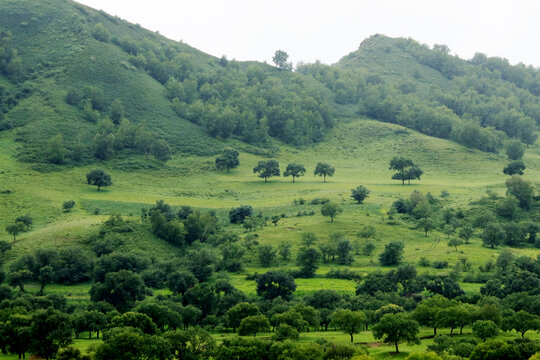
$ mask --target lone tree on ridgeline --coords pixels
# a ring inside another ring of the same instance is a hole
[[[423,175],[421,168],[414,164],[412,160],[401,157],[394,157],[390,162],[389,170],[396,170],[397,172],[392,175],[392,179],[397,180],[401,180],[403,185],[407,179],[409,185],[411,180],[420,179],[421,175]]]
[[[259,161],[257,166],[253,168],[253,172],[258,174],[259,177],[265,179],[265,182],[267,182],[267,178],[274,176],[280,176],[279,162],[276,160],[272,159],[272,160],[263,161]]]
[[[220,155],[215,160],[216,167],[220,170],[227,169],[227,174],[232,169],[236,168],[239,164],[239,152],[233,149],[224,149]]]
[[[295,177],[300,177],[304,175],[306,171],[305,167],[301,164],[292,163],[288,165],[283,175],[285,177],[292,176],[293,180],[293,184],[295,181]]]
[[[279,69],[288,70],[292,70],[292,63],[288,62],[287,61],[289,56],[288,53],[282,50],[277,50],[274,55],[272,60],[276,65]]]
[[[314,173],[314,175],[323,176],[323,181],[326,182],[326,177],[328,176],[332,177],[334,175],[335,169],[330,165],[326,163],[323,163],[319,162],[316,167]]]
[[[97,186],[99,192],[101,187],[107,187],[113,184],[110,175],[105,172],[104,170],[100,169],[96,169],[89,172],[86,176],[88,185],[92,185]]]

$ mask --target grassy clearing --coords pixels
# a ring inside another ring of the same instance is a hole
[[[470,244],[459,247],[457,252],[448,246],[446,236],[435,231],[427,235],[398,220],[389,222],[384,213],[397,197],[407,197],[414,189],[438,196],[443,189],[449,191],[450,197],[444,203],[455,207],[466,206],[472,200],[483,196],[487,187],[503,195],[505,177],[501,171],[507,161],[503,156],[471,150],[451,142],[418,134],[398,126],[364,119],[340,124],[324,143],[300,149],[280,145],[280,152],[275,154],[283,170],[289,162],[303,163],[309,171],[294,184],[290,178],[271,178],[267,184],[253,174],[252,169],[261,157],[241,152],[241,165],[229,174],[215,170],[212,157],[177,155],[161,169],[131,171],[122,164],[122,160],[112,160],[101,165],[112,175],[114,185],[101,191],[85,184],[85,174],[95,166],[65,169],[48,173],[33,171],[31,165],[14,160],[17,145],[9,132],[0,133],[0,162],[4,169],[0,176],[0,190],[11,190],[11,194],[0,194],[0,229],[4,227],[17,216],[29,213],[35,218],[35,225],[31,231],[20,235],[9,255],[10,259],[37,247],[58,247],[79,244],[111,213],[120,212],[135,224],[140,223],[140,207],[151,206],[159,198],[173,205],[190,205],[198,208],[215,209],[223,224],[227,224],[227,211],[234,206],[249,204],[266,215],[286,214],[276,227],[271,225],[256,231],[259,243],[276,245],[283,241],[292,242],[293,258],[302,232],[313,231],[323,241],[333,232],[340,231],[360,246],[365,240],[356,235],[366,224],[374,226],[377,234],[373,240],[376,248],[372,257],[356,256],[350,269],[364,273],[378,269],[378,256],[387,242],[398,239],[405,243],[405,263],[416,264],[423,257],[433,260],[449,261],[449,269],[418,268],[419,272],[446,273],[464,256],[476,267],[497,256],[499,251],[482,247],[480,239],[473,238]],[[410,157],[424,169],[425,175],[420,182],[404,186],[390,179],[389,161],[395,154]],[[141,230],[133,233],[126,247],[150,253],[156,259],[167,257],[178,250]],[[321,277],[335,265],[322,264],[315,279],[308,281],[299,280],[299,294],[326,286],[347,292],[354,291],[354,282],[327,281]],[[293,205],[293,200],[303,198],[309,200],[326,197],[341,204],[345,211],[331,223],[320,215],[320,205]],[[233,276],[234,285],[252,294],[254,283],[243,280],[243,275],[268,270],[259,267],[256,252],[250,251],[246,257],[246,270],[241,274]],[[525,177],[536,183],[540,177],[540,154],[539,145],[528,148],[525,158],[528,168]],[[336,169],[335,176],[325,183],[311,173],[318,161],[330,162]],[[356,205],[350,197],[350,190],[360,184],[365,185],[372,193],[363,205]],[[69,213],[62,212],[61,203],[67,200],[75,200],[75,209]],[[535,256],[540,251],[533,249],[511,249],[518,255]],[[294,262],[278,262],[272,268],[292,268]],[[477,285],[466,285],[467,291],[478,292]],[[0,239],[11,241],[10,235],[2,231]],[[226,225],[239,232],[245,234],[241,227]],[[311,216],[296,216],[300,213],[315,213]],[[223,145],[234,146],[234,141]],[[144,163],[144,158],[134,161]]]

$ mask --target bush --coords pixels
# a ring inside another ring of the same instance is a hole
[[[276,332],[273,337],[273,339],[277,341],[292,340],[297,340],[299,336],[299,334],[298,330],[297,330],[291,326],[286,324],[280,324],[276,331]]]
[[[252,206],[248,205],[242,205],[242,206],[234,208],[232,208],[229,212],[229,219],[231,223],[243,223],[246,217],[251,217],[253,214],[253,210]]]
[[[433,268],[440,269],[446,268],[448,267],[448,263],[447,261],[435,260],[437,261],[433,261],[432,266]]]
[[[67,201],[63,202],[62,208],[64,212],[69,212],[74,208],[75,202],[72,200]]]
[[[315,198],[310,201],[310,205],[323,205],[330,202],[330,199],[326,198]]]

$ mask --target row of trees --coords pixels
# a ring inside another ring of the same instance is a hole
[[[253,168],[253,172],[258,174],[259,178],[264,178],[266,183],[268,178],[275,176],[280,176],[279,162],[276,160],[262,160]],[[284,177],[292,176],[294,183],[296,178],[305,175],[306,170],[303,164],[290,163],[283,174]],[[330,164],[318,162],[314,171],[314,175],[318,176],[322,176],[325,183],[327,176],[333,177],[335,170]]]

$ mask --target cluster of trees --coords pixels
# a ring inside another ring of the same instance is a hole
[[[11,81],[15,83],[20,82],[23,78],[24,73],[23,71],[22,60],[17,49],[13,46],[12,41],[12,35],[10,31],[0,28],[0,73],[8,77]]]
[[[268,178],[275,176],[280,176],[281,172],[280,173],[279,162],[273,159],[271,160],[262,160],[258,162],[257,166],[253,168],[253,172],[258,174],[259,178],[264,178],[266,183]],[[283,175],[285,177],[291,176],[294,182],[297,177],[305,176],[306,170],[303,164],[289,163]],[[335,170],[330,164],[319,162],[316,166],[314,172],[314,176],[322,176],[324,180],[322,181],[326,182],[326,177],[328,176],[333,177]]]
[[[539,246],[537,235],[540,229],[534,220],[537,213],[534,186],[519,175],[512,175],[506,182],[506,196],[501,197],[493,193],[486,197],[472,203],[471,208],[467,210],[445,207],[443,193],[439,199],[429,193],[425,195],[417,191],[413,191],[408,199],[400,198],[394,202],[388,214],[392,218],[396,212],[405,219],[413,221],[427,236],[430,231],[437,229],[445,234],[449,240],[448,245],[456,248],[464,243],[468,244],[470,238],[476,235],[480,237],[484,245],[493,248],[502,244],[515,247],[524,246]]]
[[[77,138],[67,144],[60,133],[49,139],[46,145],[44,157],[49,162],[57,164],[63,164],[71,160],[78,163],[92,156],[103,161],[111,157],[116,153],[122,150],[143,154],[148,158],[151,154],[158,161],[167,162],[170,158],[171,149],[169,145],[164,139],[159,139],[150,131],[146,129],[144,122],[134,124],[124,117],[124,107],[120,99],[116,99],[107,107],[106,99],[102,90],[92,86],[88,86],[81,89],[71,89],[66,96],[66,102],[71,105],[79,107],[87,121],[98,124],[96,134],[91,138],[92,144],[88,147],[85,143],[89,135],[80,133]],[[108,116],[100,119],[101,111],[108,111]]]
[[[343,67],[330,66],[319,63],[299,65],[297,71],[311,76],[325,85],[333,92],[335,102],[342,104],[359,104],[359,113],[387,122],[396,123],[429,135],[453,140],[466,146],[490,152],[497,152],[502,149],[506,138],[517,139],[525,144],[533,144],[536,139],[535,129],[540,120],[540,106],[537,99],[540,81],[536,70],[519,65],[513,67],[505,60],[497,58],[488,58],[484,55],[478,53],[470,63],[450,55],[448,47],[441,45],[436,45],[431,49],[410,39],[393,39],[395,50],[402,50],[410,54],[419,62],[440,72],[449,79],[450,89],[434,86],[426,96],[417,91],[414,78],[403,78],[401,84],[388,84],[380,75],[364,72],[354,72]],[[376,36],[364,41],[367,43],[377,41]],[[414,76],[418,78],[422,75],[418,73]]]
[[[390,162],[390,170],[394,170],[398,172],[392,175],[392,180],[401,180],[403,185],[407,180],[410,185],[410,181],[418,179],[419,181],[424,171],[418,166],[414,164],[412,160],[401,157],[394,157]]]
[[[210,63],[198,60],[197,56],[165,42],[127,38],[116,39],[111,40],[127,52],[133,65],[146,70],[153,77],[165,86],[173,109],[178,115],[204,127],[210,136],[223,138],[236,137],[249,143],[256,144],[265,143],[269,135],[290,144],[301,145],[321,140],[326,131],[334,125],[326,99],[316,84],[312,83],[302,76],[291,72],[284,76],[278,76],[274,68],[261,64],[252,64],[246,67],[235,61],[228,61],[225,56]],[[286,52],[278,51],[275,56],[276,63],[280,69],[289,69]]]

